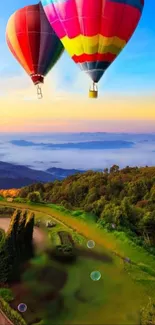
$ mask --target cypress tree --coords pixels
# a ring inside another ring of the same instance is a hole
[[[25,226],[27,218],[27,210],[25,210],[21,213],[18,225],[17,236],[17,241],[16,243],[18,247],[18,257],[21,264],[22,260],[23,262],[25,258],[24,254],[25,256],[25,251],[26,247],[25,242]]]
[[[11,219],[8,230],[6,233],[6,239],[10,245],[12,250],[16,251],[17,248],[16,243],[18,227],[19,221],[21,214],[21,210],[16,210],[11,218]]]
[[[27,218],[25,226],[25,239],[26,251],[26,255],[27,259],[29,259],[33,257],[34,255],[33,238],[34,221],[34,217],[35,217],[34,213],[30,213]]]
[[[6,258],[6,266],[8,263],[8,281],[11,281],[17,279],[19,274],[19,262],[18,255],[19,257],[17,242],[17,237],[18,225],[21,213],[21,210],[16,210],[13,215],[10,222],[9,228],[6,234],[5,248]]]
[[[28,215],[27,211],[16,210],[13,215],[11,219],[9,227],[4,239],[0,246],[0,278],[3,283],[19,280],[20,276],[20,267],[23,262],[33,257],[34,253],[33,244],[33,240],[34,218],[34,214],[32,213]]]
[[[2,237],[0,243],[0,283],[3,284],[1,283],[6,283],[8,279],[9,269],[9,265],[6,252],[5,242],[6,238],[5,234],[1,229],[2,235]]]

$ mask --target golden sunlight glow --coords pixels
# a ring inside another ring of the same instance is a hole
[[[110,132],[115,131],[127,132],[131,131],[144,132],[154,130],[155,111],[154,106],[155,100],[155,96],[146,95],[140,96],[142,97],[117,94],[99,94],[99,99],[88,99],[88,93],[81,95],[75,94],[65,90],[57,90],[55,84],[53,84],[47,80],[45,85],[43,87],[44,98],[42,100],[38,100],[36,96],[36,90],[34,86],[28,83],[26,77],[19,77],[12,80],[13,90],[11,87],[7,88],[9,83],[3,81],[3,88],[5,91],[4,95],[0,97],[0,132],[19,132],[23,131],[28,132],[68,132],[89,131],[87,132],[103,131]],[[19,85],[21,85],[21,89],[18,89]]]

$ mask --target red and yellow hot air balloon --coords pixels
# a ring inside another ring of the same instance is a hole
[[[40,4],[27,6],[15,12],[10,18],[7,25],[6,30],[6,40],[9,48],[13,55],[25,70],[31,78],[33,82],[37,87],[38,98],[42,98],[42,94],[41,89],[39,85],[44,82],[44,78],[57,61],[61,55],[64,49],[64,47],[55,33],[46,17],[41,2]]]
[[[115,59],[128,42],[136,28],[141,17],[144,4],[144,0],[43,0],[41,1],[47,17],[52,27],[62,42],[65,48],[74,61],[90,76],[93,82],[93,86],[89,93],[90,97],[97,98],[97,84],[106,70]]]

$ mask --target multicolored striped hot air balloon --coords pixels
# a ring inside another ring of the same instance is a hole
[[[72,58],[91,78],[93,82],[93,86],[90,90],[90,97],[97,97],[97,84],[106,70],[115,59],[128,42],[136,28],[141,16],[144,4],[144,0],[43,0],[41,1],[47,17],[51,25],[62,42],[65,48]]]
[[[61,55],[64,49],[62,44],[52,28],[45,14],[41,2],[40,4],[27,6],[15,12],[10,18],[7,25],[6,30],[6,40],[9,48],[13,55],[25,70],[31,78],[33,82],[37,87],[38,98],[42,98],[42,94],[41,89],[39,85],[44,82],[44,78],[50,70],[55,64]]]

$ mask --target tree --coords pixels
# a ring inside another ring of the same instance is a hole
[[[30,192],[27,197],[30,202],[37,203],[41,202],[41,197],[40,192],[36,191],[32,192]]]
[[[119,170],[119,166],[117,165],[113,165],[110,169],[110,173],[117,173]]]
[[[33,246],[33,236],[34,222],[35,224],[34,219],[34,213],[30,213],[27,218],[26,221],[25,226],[24,237],[25,247],[26,245],[25,254],[25,259],[29,259],[33,257],[34,253]]]
[[[17,235],[18,225],[21,213],[21,210],[16,210],[11,219],[10,223],[9,228],[6,234],[5,248],[6,256],[6,266],[7,264],[9,265],[8,276],[8,281],[17,280],[19,276],[19,263],[20,265],[19,258],[19,248],[17,244]]]
[[[123,212],[121,206],[115,206],[113,214],[114,218],[113,217],[114,224],[116,224],[118,226],[123,226],[122,219],[123,221]]]
[[[110,204],[106,204],[103,211],[102,210],[101,218],[101,222],[104,221],[104,223],[113,223],[115,221],[114,218],[114,209],[115,205],[112,203],[108,203]]]
[[[152,189],[151,187],[150,196],[150,201],[154,203],[155,203],[155,185],[153,185]]]
[[[148,191],[145,181],[146,180],[140,179],[138,180],[137,180],[128,184],[128,195],[131,196],[132,200],[133,203],[137,203],[139,201],[143,199]]]
[[[92,205],[92,212],[98,217],[99,217],[104,209],[105,205],[106,205],[106,201],[104,197],[101,197],[99,200],[95,201]]]
[[[25,225],[27,217],[27,210],[26,210],[21,213],[20,218],[18,224],[17,239],[17,243],[19,254],[19,259],[21,262],[24,261],[24,256],[26,248],[26,244],[24,236],[25,230]]]
[[[96,188],[97,187],[92,187],[88,193],[86,197],[85,202],[86,204],[90,204],[96,201],[99,197],[98,196],[98,192]]]
[[[115,198],[119,197],[120,194],[123,189],[124,185],[120,176],[113,176],[109,181],[107,187],[107,192],[109,199],[114,198],[115,196]]]
[[[155,211],[151,212],[146,213],[140,224],[141,224],[141,227],[143,231],[143,232],[144,237],[147,233],[147,237],[149,237],[151,245],[155,246]]]
[[[9,266],[10,268],[10,266],[6,250],[6,236],[4,231],[2,230],[0,230],[0,236],[1,234],[0,243],[0,280],[1,284],[4,283],[6,283],[8,280],[8,276],[10,272]]]
[[[23,189],[22,187],[19,194],[20,198],[27,198],[29,192],[29,188],[28,187],[24,187]]]
[[[142,217],[143,219],[144,212],[142,208],[138,207],[135,206],[131,204],[129,198],[125,197],[122,201],[121,203],[122,213],[122,224],[133,231],[136,231],[134,232],[138,233],[137,226],[138,228],[139,221]]]
[[[126,167],[122,169],[123,173],[125,174],[129,174],[131,172],[132,168],[128,166],[126,166]]]
[[[17,249],[18,251],[17,238],[17,234],[19,221],[21,214],[21,210],[15,210],[15,211],[12,217],[11,218],[11,219],[8,230],[6,234],[6,239],[7,243],[9,246],[10,251],[15,252],[16,252]]]

